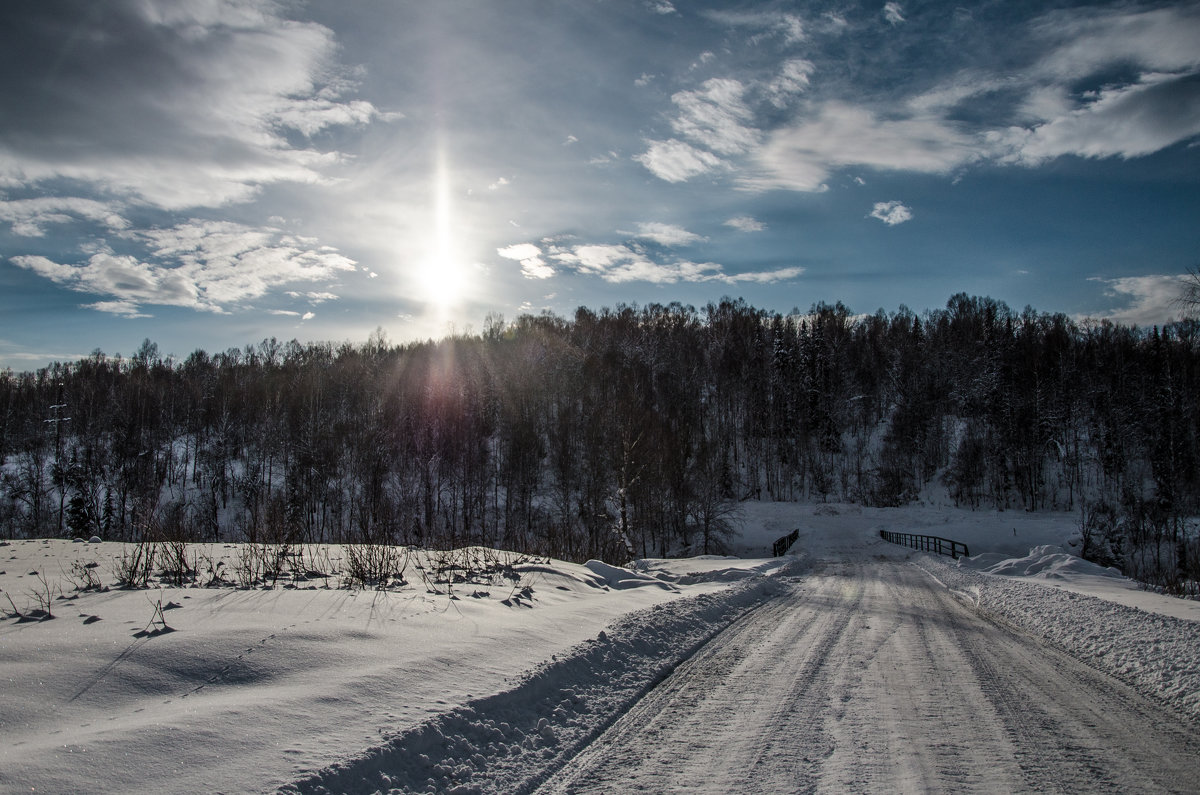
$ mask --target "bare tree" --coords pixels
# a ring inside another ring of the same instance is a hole
[[[1189,317],[1200,318],[1200,266],[1189,267],[1186,275],[1182,276],[1180,292],[1175,302],[1180,308],[1184,315]]]

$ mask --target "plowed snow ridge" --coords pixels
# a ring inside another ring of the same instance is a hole
[[[779,592],[782,586],[777,578],[756,577],[720,594],[706,594],[633,613],[606,632],[532,672],[510,691],[476,700],[397,735],[355,757],[294,782],[282,791],[304,793],[443,792],[519,792],[531,790],[549,771],[562,764],[669,673],[746,610]]]
[[[981,575],[929,557],[870,543],[866,548],[819,562],[810,574],[799,559],[773,578],[756,578],[720,593],[645,609],[535,672],[508,692],[471,702],[341,764],[318,772],[285,788],[292,792],[605,792],[633,790],[707,792],[845,791],[1190,791],[1200,770],[1200,749],[1185,721],[1197,711],[1191,661],[1200,650],[1200,623],[1157,616],[1041,586]],[[1144,666],[1111,671],[1113,660],[1146,659],[1145,639],[1171,644],[1162,664],[1174,677]]]

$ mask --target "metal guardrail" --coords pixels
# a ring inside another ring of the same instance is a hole
[[[923,551],[947,555],[957,559],[960,555],[969,558],[969,552],[966,544],[949,539],[933,536],[902,533],[880,530],[881,538],[886,541]]]
[[[790,533],[776,540],[773,544],[773,556],[778,557],[786,553],[798,538],[799,530],[797,529]]]

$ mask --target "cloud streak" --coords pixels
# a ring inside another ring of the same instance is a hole
[[[731,285],[743,283],[767,284],[795,279],[805,271],[800,267],[790,267],[766,271],[727,273],[721,264],[710,262],[696,262],[680,258],[656,259],[638,244],[584,244],[566,246],[547,242],[544,249],[532,243],[521,243],[497,250],[502,257],[521,261],[524,271],[527,262],[534,261],[546,267],[543,260],[551,260],[559,266],[583,275],[597,277],[608,283],[621,284],[640,282],[655,284],[700,283],[721,283]]]
[[[906,173],[947,174],[975,163],[992,163],[1035,167],[1059,157],[1128,158],[1147,156],[1200,135],[1200,11],[1184,6],[1145,10],[1063,10],[1030,22],[1023,34],[1044,53],[1021,68],[993,72],[974,66],[921,93],[869,104],[852,96],[825,96],[818,90],[820,71],[811,59],[784,58],[770,79],[707,78],[698,88],[673,93],[671,127],[677,138],[651,141],[638,160],[659,178],[675,183],[720,170],[734,173],[734,185],[751,190],[823,191],[834,171],[854,167]],[[1000,96],[1017,97],[1006,114],[1001,103],[990,116],[963,116],[963,104]],[[730,26],[769,28],[768,16],[721,13],[710,16]],[[893,27],[908,22],[899,3],[888,2],[881,13]],[[801,96],[815,90],[818,94],[782,118],[766,109],[785,110]]]
[[[669,247],[686,246],[702,242],[704,238],[679,226],[656,222],[640,222],[638,226],[638,238],[652,241],[660,245]]]
[[[7,68],[0,69],[0,93],[9,107],[22,107],[22,113],[8,119],[0,132],[0,184],[28,188],[64,179],[87,183],[102,191],[168,209],[221,206],[253,199],[263,186],[281,182],[315,183],[328,181],[327,170],[344,159],[335,151],[322,151],[303,140],[334,127],[359,125],[396,116],[379,112],[370,102],[342,97],[356,85],[352,72],[337,65],[334,32],[316,23],[294,21],[282,16],[282,5],[266,0],[212,0],[202,3],[169,3],[150,0],[113,0],[84,12],[65,0],[45,0],[6,21],[3,43]],[[87,35],[78,35],[77,25],[87,28]]]
[[[766,225],[754,218],[749,216],[738,216],[726,220],[723,225],[730,227],[742,232],[760,232],[766,230]]]
[[[755,154],[754,168],[739,179],[741,187],[758,190],[781,188],[799,191],[821,191],[826,189],[826,181],[834,169],[853,166],[895,171],[944,174],[979,157],[977,141],[945,120],[929,116],[883,120],[867,109],[838,102],[829,102],[821,108],[816,117],[774,132]]]
[[[136,239],[148,248],[146,259],[107,250],[94,253],[79,263],[61,263],[39,255],[19,255],[10,259],[16,265],[73,291],[115,298],[85,305],[89,309],[125,316],[139,316],[143,305],[173,306],[218,313],[264,295],[273,289],[298,282],[328,281],[341,272],[356,270],[354,262],[330,248],[268,228],[253,228],[229,222],[194,221],[166,229],[137,232]],[[325,301],[337,297],[330,293],[308,293]]]
[[[26,237],[43,237],[50,225],[68,224],[78,220],[82,220],[101,224],[111,231],[118,232],[129,228],[130,222],[121,214],[119,205],[90,199],[71,197],[41,197],[35,198],[0,202],[0,221],[9,223],[14,234]]]

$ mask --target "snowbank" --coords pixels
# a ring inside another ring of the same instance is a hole
[[[1032,579],[997,576],[973,569],[971,560],[960,566],[952,561],[922,554],[914,556],[913,561],[947,586],[982,609],[1047,640],[1073,656],[1115,676],[1148,697],[1193,720],[1200,720],[1200,631],[1200,622],[1160,613],[1063,588],[1047,587],[1036,578],[1057,577],[1068,580],[1064,572],[1089,572],[1089,564],[1061,560],[1061,553],[1043,547],[1032,550],[1026,558],[990,563],[987,568],[1003,572],[1030,570]],[[1109,590],[1109,598],[1121,592]],[[1104,579],[1116,579],[1109,572]],[[1169,599],[1151,594],[1159,600]]]
[[[1000,553],[989,553],[959,560],[960,567],[970,568],[991,574],[1007,576],[1035,577],[1045,580],[1067,580],[1080,576],[1096,576],[1123,580],[1122,572],[1114,567],[1103,567],[1066,552],[1063,548],[1055,545],[1041,545],[1031,549],[1027,555],[1017,558],[1008,558]]]
[[[383,591],[337,589],[335,576],[322,576],[270,589],[202,588],[76,591],[71,581],[87,571],[111,587],[115,562],[128,548],[116,543],[79,544],[54,540],[0,542],[0,604],[33,618],[40,608],[39,592],[47,593],[52,620],[0,620],[0,667],[6,683],[0,690],[0,791],[127,792],[272,790],[325,768],[470,703],[511,691],[521,676],[549,664],[541,679],[563,684],[574,674],[552,667],[576,645],[593,641],[631,612],[671,618],[655,636],[630,634],[632,647],[651,655],[680,655],[746,600],[728,606],[716,595],[728,588],[721,580],[684,586],[618,567],[588,567],[559,561],[510,559],[510,573],[487,582],[425,583],[440,563],[423,556],[410,561],[407,586]],[[216,544],[198,550],[228,571],[236,564],[238,547]],[[637,669],[643,665],[620,644],[610,645],[607,653]],[[344,552],[329,547],[321,558],[344,569]],[[599,691],[612,682],[599,680],[586,697],[590,705],[603,704]],[[594,651],[576,673],[597,662]],[[620,678],[623,670],[615,664],[608,676]]]
[[[606,582],[609,587],[619,590],[642,587],[655,587],[670,590],[677,590],[670,585],[656,578],[625,568],[614,566],[595,559],[586,562],[584,566]]]
[[[741,613],[777,590],[772,581],[760,578],[719,596],[708,594],[664,604],[631,614],[603,632],[531,672],[510,690],[473,701],[397,735],[359,755],[309,775],[285,787],[285,791],[303,793],[367,793],[391,790],[410,792],[527,792],[610,724],[621,713]]]

